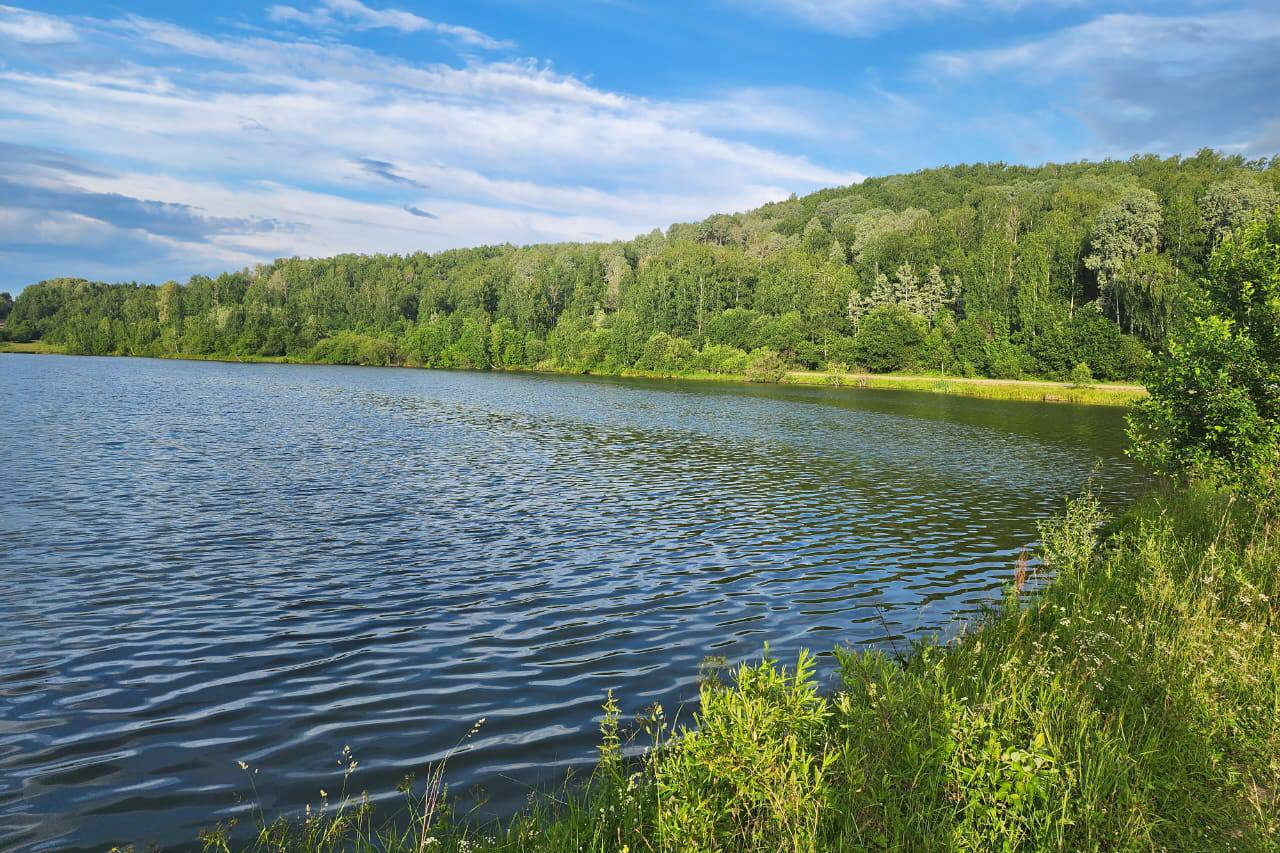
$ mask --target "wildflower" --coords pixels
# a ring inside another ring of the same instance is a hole
[[[247,763],[241,760],[237,760],[237,764],[242,771],[247,771],[249,767]]]

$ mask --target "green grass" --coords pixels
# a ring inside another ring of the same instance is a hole
[[[65,349],[42,341],[22,342],[0,341],[0,353],[50,354],[62,354]]]
[[[1004,380],[942,376],[904,376],[889,374],[860,374],[805,371],[794,371],[787,374],[786,382],[796,384],[917,391],[962,395],[988,399],[1059,402],[1092,405],[1124,406],[1146,395],[1145,389],[1136,385],[1098,383],[1082,386],[1045,380]]]
[[[605,700],[599,763],[589,779],[532,799],[526,811],[499,825],[476,825],[450,811],[440,790],[447,766],[432,768],[427,786],[405,783],[405,809],[395,816],[346,794],[303,815],[259,825],[256,838],[234,844],[223,831],[206,836],[207,849],[223,851],[628,851],[798,853],[821,851],[1280,851],[1280,525],[1275,512],[1257,509],[1206,486],[1151,495],[1117,521],[1108,520],[1092,495],[1077,499],[1042,530],[1044,564],[1053,581],[1016,567],[1004,601],[950,644],[923,643],[896,660],[878,652],[838,651],[838,688],[820,694],[809,655],[790,668],[768,659],[703,683],[700,709],[689,727],[672,728],[655,708],[625,726],[612,695]]]

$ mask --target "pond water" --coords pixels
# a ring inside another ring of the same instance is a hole
[[[102,849],[116,843],[191,845],[199,828],[248,808],[247,761],[268,815],[299,808],[342,782],[337,760],[347,744],[360,763],[350,787],[391,796],[399,779],[439,758],[482,716],[487,724],[448,768],[455,792],[480,784],[492,795],[481,813],[514,810],[530,785],[552,783],[593,756],[600,702],[612,687],[628,713],[662,701],[669,714],[696,694],[700,664],[710,655],[737,661],[758,657],[766,640],[777,657],[952,631],[1009,582],[1019,549],[1035,540],[1035,525],[1093,477],[1111,502],[1124,502],[1143,478],[1126,459],[1120,410],[907,393],[504,374],[9,355],[0,357],[0,824],[0,849]]]

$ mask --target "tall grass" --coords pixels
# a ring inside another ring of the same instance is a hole
[[[689,727],[672,727],[655,708],[627,728],[612,694],[606,700],[598,766],[582,784],[533,799],[527,809],[501,825],[471,825],[441,806],[428,819],[423,794],[406,784],[407,815],[383,828],[363,797],[348,797],[340,808],[261,826],[257,837],[237,846],[224,833],[207,836],[207,848],[222,851],[663,851],[806,853],[814,851],[1280,851],[1280,523],[1275,512],[1247,505],[1207,485],[1155,494],[1113,521],[1090,494],[1069,502],[1063,514],[1042,528],[1042,559],[1054,580],[1034,593],[1023,593],[1027,564],[1022,560],[1005,598],[966,634],[949,643],[923,642],[897,659],[876,651],[837,650],[837,687],[823,694],[807,653],[790,669],[768,658],[702,685],[700,709]]]

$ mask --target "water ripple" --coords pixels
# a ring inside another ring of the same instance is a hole
[[[450,767],[455,791],[477,783],[500,795],[486,806],[495,813],[519,805],[522,784],[542,784],[591,759],[601,697],[613,687],[633,712],[656,700],[673,707],[695,695],[699,666],[709,653],[740,661],[758,654],[766,640],[777,655],[947,631],[1006,582],[1018,551],[1034,538],[1034,519],[1050,513],[1103,462],[1098,476],[1116,501],[1135,489],[1140,478],[1120,456],[1121,420],[1115,411],[869,391],[769,388],[511,375],[10,356],[0,359],[0,495],[0,847],[19,850],[94,849],[129,843],[191,844],[199,827],[247,808],[239,759],[255,765],[267,810],[298,808],[338,781],[337,755],[348,743],[362,764],[352,784],[379,794],[442,755],[482,715],[490,722]]]

